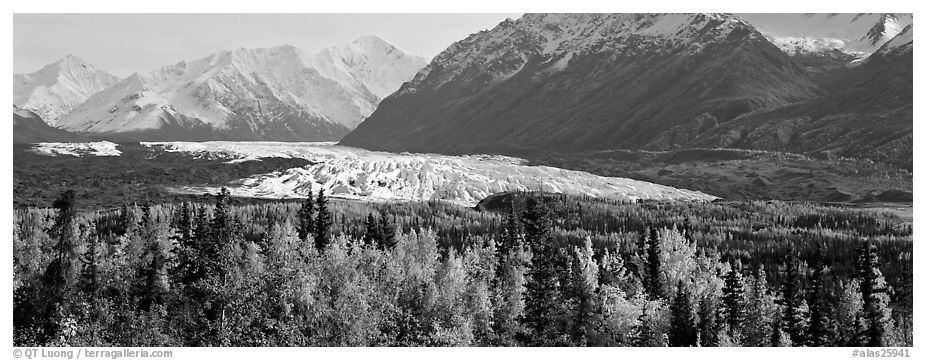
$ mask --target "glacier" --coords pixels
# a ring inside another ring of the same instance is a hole
[[[711,201],[718,197],[695,191],[680,189],[631,179],[599,176],[585,172],[568,170],[545,166],[530,166],[524,159],[493,155],[475,155],[453,156],[433,154],[389,153],[335,145],[329,142],[249,142],[218,141],[214,142],[146,142],[142,144],[157,151],[180,152],[202,155],[218,155],[229,162],[256,161],[269,157],[300,158],[308,160],[310,165],[252,176],[229,183],[212,186],[184,186],[169,189],[178,193],[216,193],[224,184],[233,196],[259,198],[302,198],[323,188],[330,197],[374,201],[445,201],[465,206],[473,206],[488,195],[510,191],[541,191],[629,201],[649,199],[660,200]]]

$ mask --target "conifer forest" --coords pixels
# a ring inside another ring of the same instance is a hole
[[[14,245],[14,342],[16,346],[723,346],[912,346],[912,225],[891,213],[809,203],[770,201],[732,202],[625,202],[534,192],[495,194],[474,208],[439,202],[377,203],[328,199],[322,190],[307,199],[252,202],[234,198],[223,192],[171,203],[125,203],[114,209],[83,209],[73,191],[62,192],[51,208],[23,207],[15,210]]]

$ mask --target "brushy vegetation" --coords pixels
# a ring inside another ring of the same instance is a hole
[[[77,157],[68,155],[50,156],[32,152],[33,144],[13,144],[13,190],[15,207],[49,207],[60,194],[67,190],[74,190],[80,209],[99,209],[117,204],[121,201],[142,202],[147,199],[159,203],[193,199],[196,197],[174,193],[170,187],[198,186],[220,184],[254,175],[308,165],[308,160],[289,158],[265,158],[260,161],[251,161],[227,163],[231,159],[220,154],[168,152],[158,148],[145,146],[138,143],[121,143],[118,148],[122,156],[85,156]]]
[[[700,191],[730,200],[786,200],[832,202],[912,202],[912,169],[901,168],[865,159],[841,158],[813,158],[798,154],[730,149],[684,149],[662,152],[620,150],[570,154],[548,154],[527,156],[534,164],[584,171],[599,175],[613,177],[626,177],[675,187]]]
[[[505,194],[485,200],[476,210],[437,202],[380,204],[328,200],[321,194],[308,200],[232,205],[227,193],[216,194],[209,202],[129,205],[110,211],[83,211],[72,192],[64,192],[51,208],[20,208],[14,214],[14,341],[17,346],[469,346],[912,346],[912,226],[890,214],[819,205],[778,202],[737,202],[715,203],[661,202],[625,203],[547,194]]]

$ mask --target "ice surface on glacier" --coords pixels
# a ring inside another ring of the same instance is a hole
[[[237,161],[257,161],[265,157],[304,158],[312,163],[308,166],[252,176],[226,185],[234,196],[264,198],[299,198],[323,188],[332,197],[381,201],[416,201],[441,200],[469,206],[494,193],[519,190],[543,190],[547,192],[572,194],[623,200],[656,199],[699,200],[712,200],[716,197],[699,192],[674,188],[630,179],[598,176],[589,173],[542,166],[528,166],[523,159],[490,155],[451,156],[432,154],[387,153],[340,146],[328,143],[245,142],[168,142],[164,143],[142,143],[147,146],[172,151],[195,153],[220,153]],[[220,186],[173,188],[177,192],[192,193],[216,192]]]
[[[73,143],[47,142],[34,144],[32,151],[44,155],[52,156],[67,155],[79,157],[83,155],[102,156],[121,156],[121,151],[117,149],[118,145],[114,143],[106,141],[99,141],[101,142]]]

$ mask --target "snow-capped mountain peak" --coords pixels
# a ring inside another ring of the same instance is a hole
[[[491,30],[481,31],[454,43],[435,57],[429,65],[420,71],[405,92],[414,92],[426,78],[437,83],[433,86],[437,87],[453,78],[466,73],[492,74],[494,81],[507,79],[521,71],[529,59],[544,58],[552,73],[567,68],[573,56],[594,53],[606,53],[628,55],[625,51],[651,51],[659,53],[681,50],[691,53],[699,52],[705,43],[714,42],[725,38],[737,29],[755,32],[751,25],[730,14],[714,14],[692,13],[686,14],[620,13],[613,14],[593,13],[565,14],[561,13],[529,13],[516,20],[507,19]],[[442,76],[430,76],[437,69]]]
[[[327,49],[311,56],[290,45],[251,49],[241,48],[218,52],[197,60],[180,62],[158,68],[147,73],[135,74],[95,95],[68,114],[61,124],[65,129],[82,132],[112,133],[162,131],[167,127],[198,128],[211,133],[206,138],[231,138],[241,140],[271,139],[276,140],[337,140],[371,114],[381,99],[378,95],[392,92],[413,75],[423,64],[423,59],[407,55],[390,44],[376,37],[363,37],[343,47]],[[162,139],[198,139],[175,133],[163,135]]]
[[[292,47],[283,46],[274,48],[240,49],[219,52],[194,61],[181,61],[175,64],[161,67],[146,73],[134,74],[117,84],[97,94],[76,109],[63,120],[62,126],[70,130],[97,132],[120,132],[158,129],[164,125],[163,118],[185,118],[213,128],[227,130],[231,126],[227,121],[239,112],[255,111],[261,113],[260,100],[279,102],[288,106],[301,109],[309,115],[331,123],[339,119],[326,118],[300,94],[309,86],[305,72],[311,72],[305,66],[300,53]]]
[[[333,79],[350,88],[364,87],[381,100],[393,92],[425,65],[425,59],[419,56],[410,55],[406,53],[387,41],[373,35],[366,35],[344,46],[338,47],[331,47],[324,49],[310,59],[311,64],[326,77]]]
[[[14,74],[14,105],[20,108],[33,111],[49,124],[54,125],[60,117],[68,113],[76,106],[97,92],[115,83],[118,78],[96,67],[73,55],[69,55],[30,74]]]
[[[913,45],[913,24],[908,25],[898,34],[885,43],[878,49],[877,54],[897,54],[904,53],[908,51],[912,51]]]
[[[906,14],[892,14],[882,14],[877,23],[868,32],[863,39],[876,46],[890,40],[903,31],[904,28],[912,23],[912,15]]]

